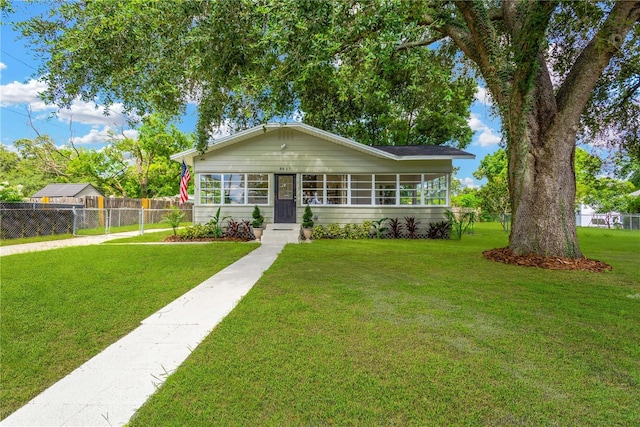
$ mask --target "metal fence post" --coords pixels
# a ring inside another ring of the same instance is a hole
[[[139,213],[139,233],[140,235],[144,235],[144,207],[141,207]]]
[[[72,229],[72,235],[75,236],[76,236],[76,230],[77,224],[76,226],[77,216],[75,205],[74,207],[72,207],[73,220]]]

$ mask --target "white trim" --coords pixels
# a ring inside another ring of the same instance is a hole
[[[300,194],[298,207],[303,207],[306,205],[304,195],[304,175],[312,175],[316,176],[315,182],[322,182],[322,203],[313,205],[313,208],[318,208],[322,209],[336,207],[363,208],[409,208],[407,209],[442,207],[450,207],[450,187],[451,173],[445,172],[430,172],[426,173],[373,173],[369,174],[357,173],[352,174],[348,173],[299,173],[299,189]],[[347,177],[347,204],[332,204],[328,203],[327,175],[338,175]],[[377,190],[376,185],[376,175],[384,175],[395,176],[395,204],[389,205],[376,203]],[[371,176],[371,195],[369,204],[352,204],[352,175],[356,175],[360,176],[367,175]],[[420,196],[417,200],[418,204],[401,204],[401,176],[412,175],[419,176]],[[428,204],[427,199],[442,199],[439,197],[428,198],[426,195],[427,189],[424,185],[425,182],[445,177],[445,189],[444,205],[438,204]],[[425,178],[430,175],[436,175],[438,178]],[[319,181],[317,176],[321,176]]]
[[[259,125],[219,139],[215,140],[207,146],[204,153],[209,153],[217,150],[262,134],[285,128],[291,128],[302,132],[370,155],[375,157],[399,161],[434,160],[474,159],[475,155],[467,153],[463,154],[447,155],[435,155],[399,156],[355,141],[314,127],[300,122],[293,122],[291,123],[270,123],[263,125]],[[197,149],[193,148],[170,156],[173,161],[184,161],[190,166],[194,166],[194,158],[202,154]]]
[[[272,174],[268,173],[258,173],[250,172],[246,173],[238,172],[223,172],[202,172],[197,174],[194,198],[197,202],[197,206],[251,206],[255,205],[262,206],[270,206],[271,202]],[[264,203],[249,203],[248,175],[267,175],[267,184],[268,182],[266,202]],[[220,203],[203,203],[202,198],[201,177],[204,175],[220,175]],[[225,187],[226,182],[225,177],[227,175],[243,175],[243,203],[225,203],[225,190],[228,190]]]

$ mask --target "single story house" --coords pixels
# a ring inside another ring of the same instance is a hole
[[[30,197],[33,202],[54,203],[74,203],[84,199],[86,196],[103,196],[103,194],[92,185],[88,183],[79,183],[77,184],[63,183],[57,184],[49,184]]]
[[[221,216],[229,216],[237,220],[250,219],[254,205],[260,207],[266,223],[300,223],[306,204],[311,204],[316,224],[346,224],[361,223],[366,220],[412,216],[421,221],[422,226],[445,219],[444,211],[450,207],[450,185],[454,159],[474,159],[474,155],[455,148],[443,146],[368,146],[305,124],[296,122],[287,124],[273,123],[254,127],[214,141],[207,148],[204,154],[192,149],[170,156],[174,161],[184,162],[191,167],[195,185],[194,206],[194,223],[206,223],[221,207]]]

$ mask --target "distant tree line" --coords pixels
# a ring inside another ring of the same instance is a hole
[[[640,213],[640,197],[633,197],[629,194],[640,188],[640,165],[626,157],[620,157],[614,160],[612,177],[605,174],[605,164],[601,158],[581,148],[577,148],[575,154],[576,192],[576,204],[585,204],[591,206],[599,213],[611,212]],[[480,188],[460,188],[454,189],[455,194],[452,198],[452,204],[461,207],[480,209],[484,214],[486,219],[493,218],[504,218],[511,214],[511,208],[508,181],[507,155],[504,149],[499,149],[494,153],[487,155],[481,162],[478,169],[473,174],[474,178],[487,181]]]
[[[170,160],[170,155],[188,149],[194,145],[193,135],[183,133],[165,117],[157,114],[152,114],[143,119],[137,131],[137,138],[131,138],[121,134],[112,133],[106,138],[104,146],[99,149],[79,147],[70,142],[59,146],[49,135],[39,134],[34,138],[24,138],[14,142],[15,151],[11,151],[5,146],[0,146],[0,180],[3,184],[0,198],[8,201],[30,196],[48,184],[53,183],[90,183],[107,195],[135,198],[149,198],[165,196],[173,196],[179,193],[180,164]]]

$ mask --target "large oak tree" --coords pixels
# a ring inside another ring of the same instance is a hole
[[[462,111],[469,105],[471,75],[485,81],[501,119],[509,164],[508,178],[513,216],[509,247],[516,253],[580,257],[574,214],[575,191],[574,152],[578,136],[616,143],[634,156],[638,145],[640,1],[600,2],[353,0],[173,1],[111,1],[63,2],[49,16],[33,20],[21,26],[47,60],[42,70],[49,83],[48,99],[64,104],[79,96],[85,99],[120,100],[141,114],[152,109],[178,115],[190,100],[199,106],[198,145],[204,148],[215,127],[229,120],[240,127],[299,111],[308,122],[370,143],[442,143],[452,139],[462,146],[470,140]]]

